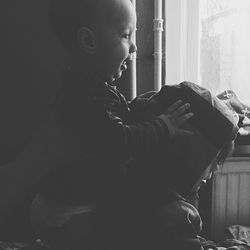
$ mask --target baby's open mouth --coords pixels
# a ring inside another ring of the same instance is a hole
[[[121,70],[124,71],[127,69],[127,63],[128,62],[124,61],[121,66]]]
[[[120,70],[114,74],[113,79],[112,77],[112,82],[121,77],[123,70],[124,72],[127,68],[127,59],[123,61],[120,67]]]

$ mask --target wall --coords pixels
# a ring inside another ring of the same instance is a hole
[[[60,46],[50,33],[47,24],[47,10],[48,0],[37,1],[31,0],[1,0],[1,20],[0,25],[1,31],[0,54],[0,81],[1,85],[0,98],[0,112],[1,116],[0,145],[1,155],[0,164],[14,156],[17,151],[24,145],[34,130],[39,126],[51,103],[59,85],[58,81],[60,69],[66,63],[66,57]]]
[[[137,69],[138,91],[138,95],[147,91],[153,90],[153,82],[154,78],[153,74],[154,70],[153,68],[154,62],[153,51],[154,53],[154,38],[153,29],[154,7],[154,1],[150,0],[137,0],[137,11],[138,19],[137,30],[138,28],[137,35],[138,56],[137,63]]]

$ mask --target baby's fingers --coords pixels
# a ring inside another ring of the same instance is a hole
[[[179,100],[177,101],[167,108],[166,113],[165,111],[166,114],[174,112],[182,103],[182,102],[183,101]]]
[[[189,103],[185,103],[187,104],[182,105],[173,112],[173,115],[174,117],[178,117],[181,116],[184,112],[185,114],[185,110],[186,111],[190,108],[190,104]]]
[[[178,129],[177,131],[176,129],[176,136],[190,136],[194,135],[194,132],[187,130],[182,129]]]
[[[179,127],[188,120],[192,117],[193,117],[194,114],[192,112],[179,116],[177,120],[176,121],[176,125]]]

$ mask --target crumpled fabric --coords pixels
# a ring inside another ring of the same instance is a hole
[[[165,239],[167,243],[165,245],[169,247],[169,249],[174,250],[178,250],[182,249],[189,250],[201,250],[203,249],[199,240],[198,234],[202,228],[202,221],[198,211],[193,205],[188,202],[184,200],[177,200],[166,205],[162,206],[163,229],[162,232]]]
[[[244,242],[248,245],[250,246],[250,227],[248,226],[237,225],[233,225],[227,228],[226,229],[226,234],[227,238],[232,239],[240,240],[240,241]]]
[[[47,246],[39,239],[37,239],[37,240],[31,243],[15,242],[6,242],[0,241],[0,250],[54,250]]]
[[[233,90],[226,90],[217,95],[218,98],[225,103],[228,108],[234,112],[239,116],[239,122],[238,124],[240,128],[239,130],[239,134],[243,136],[245,136],[250,135],[250,107],[242,102],[238,97]]]
[[[227,227],[225,231],[225,235],[226,239],[222,241],[218,242],[215,242],[199,237],[202,246],[203,246],[204,250],[249,250],[250,248],[250,227],[248,227],[240,225],[233,225],[228,227]]]

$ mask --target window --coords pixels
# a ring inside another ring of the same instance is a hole
[[[166,0],[166,78],[166,83],[177,83],[184,80],[196,82],[208,88],[215,94],[227,89],[231,89],[237,94],[241,101],[250,104],[250,0]]]

